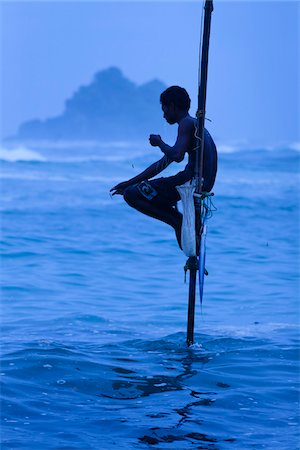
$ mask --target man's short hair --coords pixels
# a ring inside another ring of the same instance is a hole
[[[190,109],[191,100],[187,92],[184,88],[177,86],[172,86],[168,88],[160,95],[160,101],[162,105],[170,106],[171,103],[175,103],[173,104],[178,107],[180,110],[187,111]]]

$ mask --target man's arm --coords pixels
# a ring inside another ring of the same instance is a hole
[[[136,176],[127,181],[120,183],[112,188],[110,191],[114,195],[119,194],[123,195],[124,190],[129,186],[154,177],[166,168],[172,161],[168,156],[164,155],[160,160],[154,163],[142,172]]]
[[[165,169],[172,161],[172,160],[165,155],[160,160],[154,163],[147,168],[142,172],[136,176],[126,182],[130,185],[138,183],[145,180],[151,179]]]
[[[163,141],[159,135],[150,135],[149,141],[152,146],[158,146],[165,155],[173,161],[177,162],[181,162],[184,158],[185,153],[189,147],[192,136],[194,132],[194,125],[191,120],[186,118],[181,121],[178,128],[178,135],[175,143],[173,147],[169,146]]]

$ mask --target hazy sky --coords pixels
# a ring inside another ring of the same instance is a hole
[[[2,69],[1,90],[1,137],[13,134],[22,121],[34,118],[44,118],[61,113],[66,99],[82,84],[88,84],[96,71],[112,66],[120,66],[126,77],[140,84],[157,77],[169,85],[178,84],[187,88],[192,98],[192,114],[196,109],[196,102],[198,67],[198,51],[202,6],[202,2],[142,2],[92,2],[52,1],[18,2],[1,0],[1,65]],[[215,0],[212,25],[207,102],[207,116],[213,121],[208,126],[218,141],[226,143],[249,142],[254,145],[299,141],[299,101],[300,3],[284,1],[236,1],[230,2]]]

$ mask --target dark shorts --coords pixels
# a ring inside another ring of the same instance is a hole
[[[175,186],[169,183],[167,178],[157,178],[159,179],[147,180],[142,182],[136,185],[137,188],[141,195],[148,200],[164,204],[174,205],[180,200],[180,196]]]

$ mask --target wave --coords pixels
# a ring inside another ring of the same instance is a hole
[[[124,162],[129,161],[147,156],[157,154],[157,150],[152,148],[145,150],[145,145],[140,145],[137,150],[137,144],[125,146],[125,143],[115,143],[114,152],[112,152],[112,143],[109,143],[104,146],[95,148],[89,147],[85,147],[85,143],[81,143],[81,147],[74,145],[80,143],[69,143],[67,147],[57,147],[54,145],[51,147],[32,145],[32,147],[23,145],[15,147],[0,147],[0,160],[7,162],[38,162],[61,163],[70,163],[103,162]],[[86,152],[88,149],[89,153]]]
[[[214,336],[216,335],[224,337],[238,338],[249,337],[260,337],[264,335],[270,339],[275,336],[271,333],[284,331],[289,332],[294,332],[298,334],[300,327],[299,323],[279,322],[265,322],[255,322],[251,324],[239,325],[223,325],[218,327],[214,327],[206,330],[204,327],[204,334],[206,333],[207,336]]]
[[[66,163],[107,162],[131,162],[135,159],[147,159],[157,157],[158,150],[149,146],[148,142],[123,142],[65,141],[62,142],[36,141],[31,143],[32,145],[25,143],[10,147],[10,145],[0,147],[0,160],[7,162],[37,162]],[[300,152],[300,142],[296,142],[274,146],[263,146],[259,147],[245,144],[226,144],[217,142],[217,147],[219,154],[229,154],[246,152],[265,151],[273,151],[288,150],[296,152]]]
[[[120,181],[119,177],[107,176],[68,176],[50,175],[43,173],[36,172],[34,173],[8,173],[0,172],[0,179],[15,180],[39,181],[62,182],[94,182],[106,184],[116,183]]]
[[[27,140],[23,141],[15,140],[10,141],[4,141],[5,146],[24,146],[33,147],[41,149],[79,149],[83,148],[86,149],[119,148],[136,148],[145,145],[145,141],[108,141],[86,140]]]
[[[290,144],[289,148],[296,151],[300,152],[300,142],[295,142],[291,144]]]
[[[272,145],[262,144],[261,146],[257,145],[252,145],[249,143],[230,144],[218,142],[216,142],[217,150],[218,148],[218,153],[223,154],[239,153],[246,152],[267,151],[274,152],[282,150],[288,150],[298,152],[300,152],[300,142],[284,143],[280,143]]]
[[[8,162],[16,162],[20,161],[33,162],[44,162],[48,160],[44,157],[44,156],[37,152],[22,146],[12,149],[0,148],[0,160]]]
[[[219,153],[224,154],[233,153],[237,153],[235,152],[240,151],[240,148],[236,146],[232,145],[224,144],[216,144],[218,152]]]
[[[65,163],[74,163],[97,162],[123,162],[130,161],[135,158],[140,158],[145,156],[145,152],[134,152],[119,154],[98,154],[74,156],[69,157],[64,155],[62,158],[56,157],[50,161],[52,162]]]

